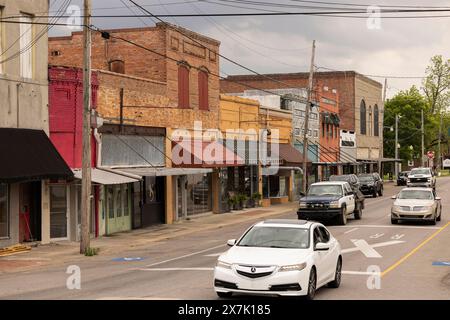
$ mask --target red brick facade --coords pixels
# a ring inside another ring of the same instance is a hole
[[[181,114],[173,119],[173,125],[168,124],[169,127],[177,127],[181,125],[191,128],[192,124],[186,122],[193,118],[190,114],[193,110],[202,113],[208,111],[208,118],[217,118],[219,106],[219,78],[213,75],[219,75],[219,60],[218,55],[220,43],[217,41],[182,28],[170,25],[158,24],[154,27],[110,30],[111,38],[107,40],[103,38],[100,33],[93,32],[92,59],[92,68],[107,71],[124,71],[125,75],[143,79],[154,80],[153,84],[141,82],[146,88],[154,87],[155,91],[150,90],[142,93],[166,97],[167,101],[163,99],[163,105],[150,105],[150,107],[179,108],[179,72],[180,62],[188,68],[188,95],[184,97],[189,102],[184,104],[190,112],[188,116]],[[54,65],[82,67],[82,32],[75,32],[70,36],[49,38],[49,64]],[[200,70],[208,72],[207,85],[199,88],[199,74]],[[203,96],[202,101],[207,101],[209,106],[200,108],[200,98],[199,93],[204,93],[204,88],[208,89],[207,98]],[[157,54],[135,46],[117,38],[127,39],[158,53]],[[146,120],[146,125],[160,126],[155,118]],[[163,91],[158,83],[165,87]],[[218,128],[218,122],[214,126]]]

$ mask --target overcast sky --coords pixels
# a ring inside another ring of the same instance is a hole
[[[448,59],[450,55],[450,18],[402,19],[381,19],[381,29],[368,29],[366,19],[355,19],[319,16],[273,16],[271,17],[220,17],[164,18],[166,21],[177,24],[221,41],[221,53],[261,73],[294,72],[309,71],[311,40],[316,39],[316,65],[339,70],[354,70],[364,74],[402,76],[423,76],[430,59],[433,55],[440,54]],[[250,10],[220,5],[233,3],[220,0],[207,0],[215,3],[191,0],[136,0],[154,14],[245,12],[258,12],[257,8]],[[355,4],[450,6],[449,0],[382,0],[331,0],[327,2],[351,3]],[[93,14],[111,15],[126,14],[134,14],[124,5],[133,5],[127,0],[92,0],[94,9]],[[155,25],[150,18],[117,18],[113,19],[95,18],[93,24],[101,28],[132,27],[150,25]],[[389,78],[388,83],[388,97],[415,84],[420,87],[421,79],[397,79]],[[246,70],[221,60],[221,71],[230,74],[248,74]],[[260,0],[258,1],[295,5],[309,5],[293,0]],[[51,30],[51,35],[69,34],[70,30],[64,26]],[[51,10],[56,10],[65,0],[51,0]],[[307,11],[304,9],[294,9],[272,8],[278,11]],[[81,5],[83,0],[72,0],[73,5]],[[373,78],[378,81],[385,82],[383,78]],[[138,9],[132,7],[135,13],[140,13]],[[433,13],[443,15],[446,13]]]

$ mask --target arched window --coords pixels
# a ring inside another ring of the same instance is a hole
[[[374,136],[379,136],[379,110],[377,105],[375,105],[374,108]]]
[[[360,133],[363,135],[367,134],[366,133],[366,105],[364,100],[361,100],[360,107]]]
[[[209,95],[208,78],[208,74],[207,70],[200,70],[198,73],[198,89],[199,109],[202,110],[209,110]]]
[[[187,64],[183,63],[179,63],[178,68],[178,104],[179,108],[188,108],[190,107],[189,94],[189,67]]]

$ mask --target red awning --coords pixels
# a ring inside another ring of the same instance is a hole
[[[196,168],[194,167],[213,168],[235,166],[240,166],[245,164],[244,160],[232,151],[219,142],[217,141],[206,141],[185,139],[187,140],[176,142],[172,141],[172,151],[171,158],[173,167]]]

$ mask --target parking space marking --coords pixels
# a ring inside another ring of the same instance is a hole
[[[382,247],[387,246],[404,243],[406,241],[399,241],[399,240],[383,242],[374,244],[368,244],[364,239],[354,240],[350,240],[354,243],[355,247],[353,248],[349,248],[341,250],[341,253],[348,253],[352,252],[361,251],[366,257],[371,258],[380,258],[382,257],[374,248]]]
[[[347,234],[352,232],[358,230],[358,228],[354,228],[349,230],[345,232],[343,233],[346,234]]]

